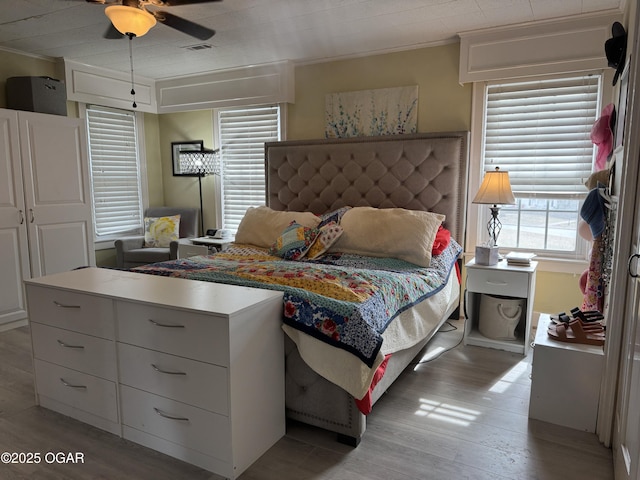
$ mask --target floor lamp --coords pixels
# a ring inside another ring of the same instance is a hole
[[[486,172],[484,179],[472,203],[479,204],[489,204],[492,216],[487,225],[490,241],[490,246],[497,246],[497,240],[502,227],[498,217],[500,208],[499,205],[512,204],[516,203],[511,187],[508,172],[502,171],[497,166],[494,171],[490,171]]]
[[[201,213],[200,218],[200,224],[201,236],[205,233],[204,227],[203,212],[202,185],[202,178],[211,174],[220,175],[219,149],[211,150],[201,147],[200,150],[181,150],[179,154],[180,170],[182,175],[198,177],[199,193],[200,209]]]

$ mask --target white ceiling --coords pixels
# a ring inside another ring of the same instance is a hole
[[[161,8],[169,12],[216,30],[216,36],[203,42],[159,23],[146,35],[133,40],[135,74],[157,80],[237,67],[289,60],[300,63],[428,46],[455,40],[457,33],[481,28],[549,19],[621,8],[626,0],[224,0],[220,2]],[[129,73],[128,39],[109,40],[102,37],[109,24],[102,5],[88,3],[84,0],[2,0],[3,7],[0,11],[0,48],[48,57],[62,57],[86,64]],[[192,51],[185,47],[207,43],[211,48]]]

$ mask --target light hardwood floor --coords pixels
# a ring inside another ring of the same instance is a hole
[[[528,419],[530,357],[459,344],[462,322],[453,322],[458,331],[445,326],[425,352],[426,357],[437,355],[442,348],[454,347],[432,360],[408,368],[375,407],[360,446],[354,449],[338,443],[331,433],[296,423],[289,424],[285,436],[241,476],[241,480],[396,480],[423,479],[446,480],[474,479],[606,480],[613,478],[611,451],[599,444],[595,435]],[[81,452],[85,464],[0,465],[0,479],[134,479],[138,480],[219,479],[215,475],[42,408],[35,406],[32,378],[31,344],[28,327],[0,333],[0,452]]]

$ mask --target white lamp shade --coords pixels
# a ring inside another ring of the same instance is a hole
[[[133,34],[138,37],[145,35],[156,23],[155,17],[150,13],[143,9],[139,8],[121,5],[113,5],[105,8],[105,13],[112,23],[115,28],[122,34]]]
[[[481,204],[492,204],[496,205],[515,204],[516,201],[511,188],[508,172],[499,170],[497,166],[495,171],[486,172],[484,179],[472,203]]]

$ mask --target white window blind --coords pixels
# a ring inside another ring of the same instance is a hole
[[[279,106],[266,106],[264,107],[248,107],[218,110],[219,140],[222,165],[222,212],[224,228],[235,232],[248,207],[264,205],[266,200],[265,183],[265,167],[264,146],[265,142],[280,140]]]
[[[133,112],[97,106],[87,106],[86,112],[93,193],[93,203],[96,239],[117,235],[142,233],[142,201],[139,164],[136,140],[136,120]]]
[[[485,172],[497,166],[509,172],[512,188],[516,196],[524,197],[543,196],[582,198],[587,193],[583,184],[592,171],[594,148],[590,138],[591,127],[596,119],[598,102],[600,76],[593,75],[559,79],[489,85],[487,89],[485,129],[484,164]]]

